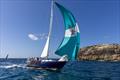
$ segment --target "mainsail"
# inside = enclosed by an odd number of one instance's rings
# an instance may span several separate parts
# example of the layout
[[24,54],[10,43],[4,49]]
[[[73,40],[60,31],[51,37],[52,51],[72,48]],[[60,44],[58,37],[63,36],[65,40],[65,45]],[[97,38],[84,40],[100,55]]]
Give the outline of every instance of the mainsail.
[[65,8],[59,4],[57,3],[55,3],[61,12],[64,20],[65,28],[65,34],[62,42],[56,51],[55,54],[60,55],[60,56],[67,55],[69,60],[75,60],[78,52],[79,51],[80,39],[80,34],[78,25],[74,17],[70,11],[69,11]]
[[45,45],[41,55],[40,57],[43,58],[47,58],[48,56],[49,44],[49,37],[48,37]]
[[49,31],[46,43],[42,52],[41,56],[39,57],[44,58],[48,58],[49,49],[50,39],[52,27],[53,19],[53,0],[51,3],[51,10],[50,23],[49,28],[50,26]]

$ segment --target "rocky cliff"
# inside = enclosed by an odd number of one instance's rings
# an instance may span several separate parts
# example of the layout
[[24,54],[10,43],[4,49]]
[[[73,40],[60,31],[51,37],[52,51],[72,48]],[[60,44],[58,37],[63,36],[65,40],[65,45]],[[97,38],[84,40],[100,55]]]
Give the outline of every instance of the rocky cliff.
[[101,44],[97,45],[89,46],[81,48],[78,54],[78,60],[92,60],[107,61],[120,61],[120,44]]

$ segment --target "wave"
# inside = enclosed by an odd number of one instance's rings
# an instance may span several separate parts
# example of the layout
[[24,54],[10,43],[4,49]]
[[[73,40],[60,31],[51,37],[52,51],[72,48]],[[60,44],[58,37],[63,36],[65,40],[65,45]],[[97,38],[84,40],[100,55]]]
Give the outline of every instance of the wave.
[[8,65],[4,65],[0,66],[0,68],[6,68],[4,69],[15,68],[21,68],[19,67],[24,68],[26,67],[25,64],[10,64]]

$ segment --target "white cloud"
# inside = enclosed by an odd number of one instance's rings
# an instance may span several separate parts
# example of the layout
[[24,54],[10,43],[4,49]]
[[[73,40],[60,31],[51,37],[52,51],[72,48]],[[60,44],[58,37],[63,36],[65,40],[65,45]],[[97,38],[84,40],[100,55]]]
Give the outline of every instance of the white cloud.
[[47,34],[45,33],[41,33],[43,34],[39,34],[39,37],[41,40],[47,38]]
[[32,40],[38,40],[39,38],[33,34],[28,34],[28,37]]
[[39,34],[28,34],[28,37],[32,40],[42,40],[47,38],[47,34],[46,33],[43,33]]

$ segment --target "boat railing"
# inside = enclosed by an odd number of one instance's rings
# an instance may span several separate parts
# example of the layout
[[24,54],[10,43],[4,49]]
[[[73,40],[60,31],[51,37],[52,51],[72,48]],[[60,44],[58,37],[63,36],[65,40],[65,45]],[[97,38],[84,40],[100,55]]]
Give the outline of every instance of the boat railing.
[[43,62],[47,62],[50,61],[48,62],[53,61],[55,60],[43,58],[37,57],[31,57],[33,58],[28,58],[27,61],[27,63],[35,62],[39,61]]

